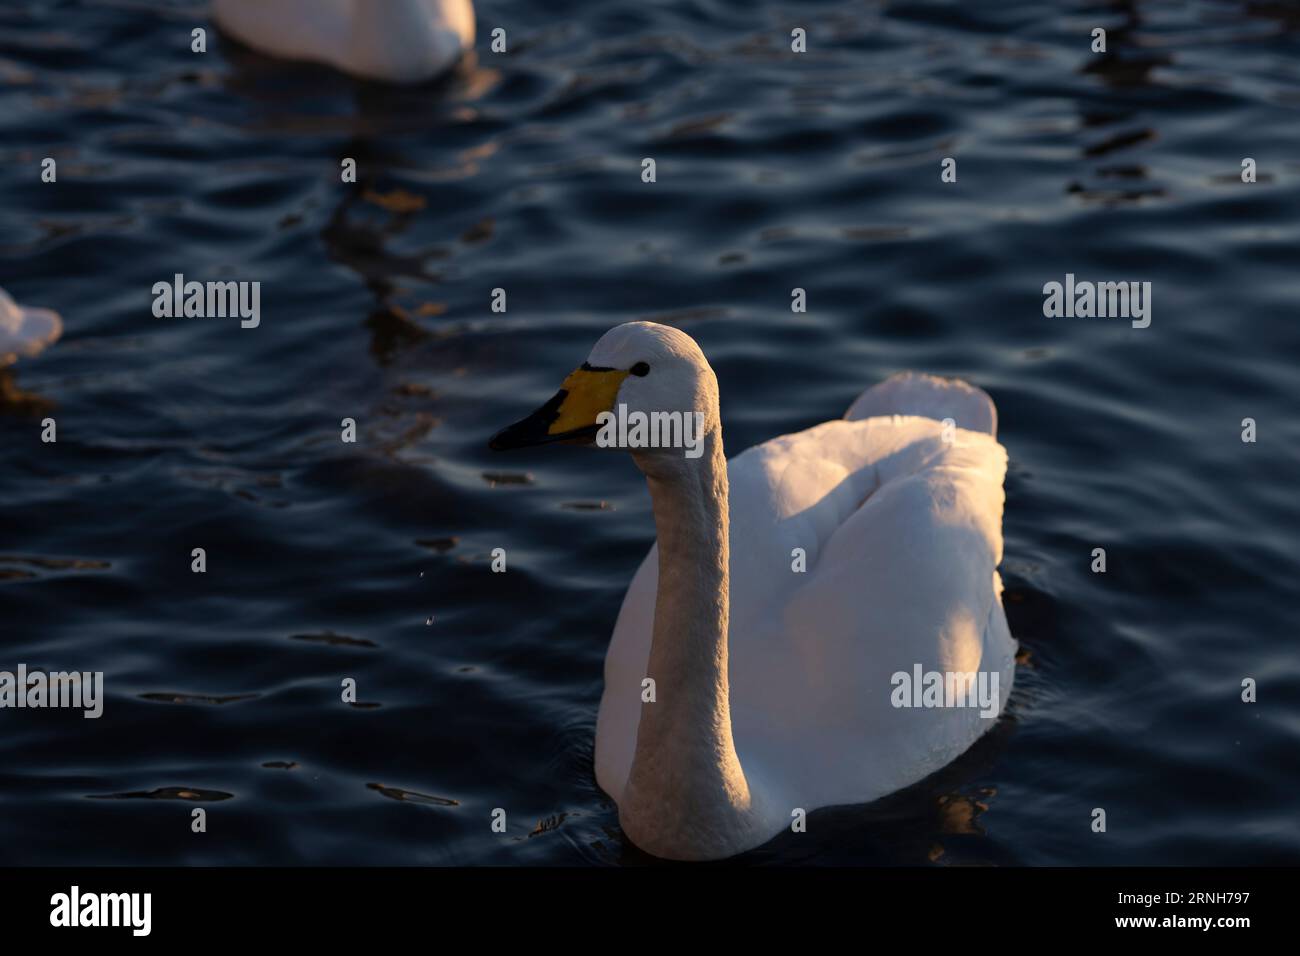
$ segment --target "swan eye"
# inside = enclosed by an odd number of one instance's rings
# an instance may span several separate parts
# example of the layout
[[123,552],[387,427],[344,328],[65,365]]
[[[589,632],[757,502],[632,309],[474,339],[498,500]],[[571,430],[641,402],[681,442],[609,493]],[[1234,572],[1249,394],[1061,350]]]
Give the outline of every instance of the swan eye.
[[629,370],[630,374],[640,377],[648,375],[650,368],[646,362],[642,361],[633,365]]

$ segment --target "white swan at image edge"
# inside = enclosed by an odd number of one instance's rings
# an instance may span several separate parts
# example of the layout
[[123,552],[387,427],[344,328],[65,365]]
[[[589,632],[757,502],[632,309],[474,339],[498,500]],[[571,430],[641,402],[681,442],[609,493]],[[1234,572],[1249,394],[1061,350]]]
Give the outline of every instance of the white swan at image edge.
[[[760,845],[790,826],[796,810],[868,802],[921,780],[965,751],[996,722],[973,707],[905,708],[891,704],[894,673],[930,672],[996,674],[999,714],[1012,688],[1016,649],[1001,604],[1002,515],[1007,454],[995,438],[996,411],[987,394],[964,383],[905,372],[865,391],[845,417],[750,448],[727,463],[723,457],[716,379],[697,343],[678,329],[636,321],[608,331],[548,404],[493,438],[492,448],[503,449],[560,441],[592,441],[596,415],[603,410],[704,412],[704,455],[689,460],[680,448],[631,450],[650,489],[658,537],[625,595],[608,650],[595,744],[596,781],[617,801],[623,832],[644,851],[671,859],[720,859]],[[792,571],[792,550],[806,551],[806,572]],[[655,679],[655,702],[642,702],[645,678]]]
[[357,77],[393,83],[410,84],[429,80],[450,69],[475,42],[475,18],[471,0],[214,0],[213,19],[223,31],[248,46],[271,56],[324,63]]
[[56,312],[46,309],[21,307],[2,289],[0,289],[0,368],[8,365],[20,358],[35,356],[57,340],[62,334],[62,320]]

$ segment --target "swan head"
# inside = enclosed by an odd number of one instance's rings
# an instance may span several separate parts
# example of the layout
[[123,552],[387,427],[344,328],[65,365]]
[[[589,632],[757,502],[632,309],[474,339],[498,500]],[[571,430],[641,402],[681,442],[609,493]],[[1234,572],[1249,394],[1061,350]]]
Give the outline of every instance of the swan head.
[[717,379],[697,344],[689,335],[672,327],[639,320],[616,326],[598,340],[584,363],[566,378],[557,394],[529,416],[501,430],[489,442],[494,451],[561,442],[589,444],[631,451],[644,471],[654,460],[698,458],[704,437],[719,426]]

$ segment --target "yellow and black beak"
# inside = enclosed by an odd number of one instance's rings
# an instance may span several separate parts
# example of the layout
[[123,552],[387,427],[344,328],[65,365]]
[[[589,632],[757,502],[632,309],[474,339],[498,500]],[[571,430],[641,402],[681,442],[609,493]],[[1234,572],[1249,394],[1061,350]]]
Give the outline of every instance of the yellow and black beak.
[[619,388],[629,371],[597,367],[585,363],[566,377],[559,392],[544,405],[529,416],[501,430],[490,439],[489,447],[494,450],[507,450],[558,442],[588,443],[594,441],[599,429],[596,417],[602,412],[613,411]]

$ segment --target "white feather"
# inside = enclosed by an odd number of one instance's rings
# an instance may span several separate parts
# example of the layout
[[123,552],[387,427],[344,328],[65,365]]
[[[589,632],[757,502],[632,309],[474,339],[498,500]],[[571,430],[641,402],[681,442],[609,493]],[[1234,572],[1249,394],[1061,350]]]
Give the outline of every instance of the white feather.
[[58,339],[62,332],[62,322],[60,316],[51,310],[19,307],[4,290],[0,288],[0,367],[10,364],[19,358],[35,356]]
[[213,18],[222,30],[252,48],[280,58],[322,62],[355,76],[394,83],[420,83],[447,71],[475,41],[475,21],[471,0],[214,0]]

